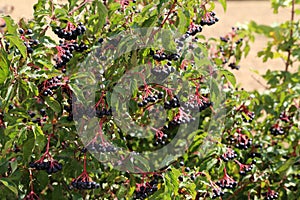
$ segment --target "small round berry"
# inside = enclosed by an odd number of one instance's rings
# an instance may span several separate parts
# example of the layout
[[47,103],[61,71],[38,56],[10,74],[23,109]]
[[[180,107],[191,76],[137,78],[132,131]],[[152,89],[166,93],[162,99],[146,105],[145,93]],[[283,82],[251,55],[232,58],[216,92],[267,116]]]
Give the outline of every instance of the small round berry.
[[183,180],[183,176],[179,176],[178,179],[181,183]]
[[18,31],[19,33],[23,35],[25,33],[23,29],[21,27]]

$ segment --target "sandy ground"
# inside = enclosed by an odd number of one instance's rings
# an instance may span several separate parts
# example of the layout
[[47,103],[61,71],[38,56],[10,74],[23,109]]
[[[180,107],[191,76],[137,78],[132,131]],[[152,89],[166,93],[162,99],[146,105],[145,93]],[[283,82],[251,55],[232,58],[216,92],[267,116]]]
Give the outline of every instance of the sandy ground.
[[[278,15],[273,15],[270,2],[261,0],[262,1],[228,1],[226,14],[223,10],[220,4],[216,2],[216,7],[215,11],[220,20],[218,23],[213,26],[204,29],[203,33],[208,37],[218,37],[225,34],[230,31],[232,26],[239,24],[246,23],[252,20],[262,24],[272,24],[282,22],[290,18],[290,14],[288,9],[280,9]],[[253,72],[253,70],[257,70],[261,75],[268,69],[284,69],[284,64],[281,59],[277,59],[263,63],[261,58],[256,57],[258,51],[262,50],[267,42],[266,38],[262,36],[257,36],[255,43],[251,45],[252,49],[247,58],[242,60],[241,64],[241,69],[238,71],[233,71],[236,75],[238,82],[247,90],[257,89],[261,91],[264,89],[263,84],[265,84],[262,78]],[[32,17],[33,11],[32,5],[38,0],[0,0],[0,12],[10,12],[10,6],[15,7],[11,13],[11,16],[16,19],[23,17],[28,18]],[[297,16],[296,20],[299,20],[299,16]],[[295,66],[293,70],[297,70]]]

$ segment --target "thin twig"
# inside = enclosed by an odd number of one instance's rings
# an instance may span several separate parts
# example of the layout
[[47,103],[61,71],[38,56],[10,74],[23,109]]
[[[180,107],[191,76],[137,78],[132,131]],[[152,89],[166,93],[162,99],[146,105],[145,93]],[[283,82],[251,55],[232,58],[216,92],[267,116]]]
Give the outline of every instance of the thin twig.
[[[293,26],[294,22],[295,8],[295,0],[292,0],[292,4],[291,17],[290,24],[291,22],[290,33],[290,40],[293,40]],[[285,70],[287,73],[288,69],[290,63],[291,55],[292,52],[291,51],[291,46],[289,46],[287,60],[285,64]]]
[[84,0],[79,6],[74,8],[74,9],[67,14],[71,15],[76,11],[82,7],[86,4],[91,2],[94,0]]
[[266,89],[267,89],[269,88],[265,85],[259,80],[254,76],[252,75],[250,76],[258,83]]

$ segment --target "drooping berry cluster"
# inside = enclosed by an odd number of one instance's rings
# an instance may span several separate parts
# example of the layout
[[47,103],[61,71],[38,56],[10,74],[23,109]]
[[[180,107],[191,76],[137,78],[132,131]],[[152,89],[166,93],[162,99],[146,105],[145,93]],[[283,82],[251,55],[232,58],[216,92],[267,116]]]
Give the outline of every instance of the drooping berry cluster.
[[217,181],[216,184],[217,185],[223,189],[227,188],[228,189],[232,189],[237,186],[237,182],[227,174],[227,171],[225,167],[224,170],[224,174],[223,178]]
[[39,85],[39,89],[40,93],[44,96],[51,96],[55,93],[53,92],[60,87],[65,85],[67,83],[63,82],[62,83],[63,77],[61,76],[56,76],[52,78],[44,81],[43,83]]
[[236,152],[232,149],[231,148],[227,148],[227,151],[223,154],[221,155],[221,159],[225,162],[226,162],[233,159],[237,157],[237,156]]
[[[31,120],[33,123],[37,123],[40,126],[42,126],[42,122],[43,123],[47,121],[46,110],[44,109],[40,109],[39,114],[41,115],[37,117],[36,116],[36,112],[30,111],[28,113],[29,117],[30,115]],[[34,118],[35,117],[37,118]]]
[[291,115],[287,115],[287,113],[285,112],[281,112],[279,118],[280,120],[287,123],[290,122],[290,121],[292,117]]
[[109,109],[105,108],[101,108],[97,107],[96,110],[96,115],[98,118],[102,118],[106,116],[112,116],[112,110],[110,107]]
[[202,27],[199,25],[197,25],[192,22],[191,21],[189,28],[189,30],[185,33],[188,35],[194,36],[195,35],[200,32],[202,32]]
[[68,40],[76,40],[78,36],[82,35],[86,31],[86,27],[81,23],[78,24],[76,28],[72,23],[68,22],[66,28],[64,28],[58,27],[54,29],[54,33],[60,38]]
[[136,184],[136,189],[134,193],[133,199],[145,199],[151,195],[158,190],[158,183],[162,183],[163,181],[163,177],[159,175],[155,174],[155,176],[154,174],[151,181],[150,181],[138,184]]
[[196,92],[196,94],[191,96],[189,96],[189,100],[183,104],[185,105],[181,106],[183,107],[183,109],[187,111],[197,109],[201,112],[210,107],[213,106],[213,103],[208,100],[208,99]]
[[250,138],[246,135],[242,133],[242,128],[241,130],[240,128],[236,130],[237,134],[233,135],[232,135],[228,137],[229,143],[234,144],[235,144],[235,147],[241,149],[248,149],[252,144],[252,139]]
[[48,160],[39,160],[35,162],[32,162],[28,165],[32,168],[34,168],[38,170],[44,170],[49,174],[55,173],[61,170],[62,170],[62,164],[60,163],[57,162],[59,161],[52,159]]
[[189,123],[195,120],[195,117],[191,116],[183,111],[182,109],[179,109],[179,111],[173,118],[169,123],[169,129],[172,129],[177,126],[181,124],[184,124]]
[[[232,31],[225,35],[220,37],[220,41],[215,45],[211,45],[209,50],[211,59],[216,63],[220,63],[220,59],[222,62],[221,64],[225,67],[226,65],[232,69],[235,70],[239,70],[240,68],[239,62],[240,60],[240,56],[236,56],[236,53],[240,48],[242,44],[243,38],[242,39],[238,33],[239,29],[240,28],[232,27]],[[230,63],[227,65],[228,61]]]
[[153,77],[154,75],[156,81],[159,82],[165,80],[171,73],[175,72],[175,68],[171,66],[171,62],[168,62],[167,64],[162,67],[158,67],[158,66],[151,69],[151,74],[153,74]]
[[81,190],[85,190],[96,189],[100,188],[100,184],[93,181],[90,181],[80,177],[76,179],[74,179],[71,183],[71,189],[75,188]]
[[77,42],[73,41],[60,41],[60,42],[59,46],[56,46],[56,48],[58,52],[56,56],[55,55],[54,60],[56,63],[55,68],[58,69],[65,69],[66,64],[70,61],[73,56],[73,54],[72,54],[74,50],[80,52],[82,52],[88,49],[87,45],[83,43],[79,44]]
[[275,136],[280,135],[284,135],[285,133],[284,129],[282,128],[284,127],[282,127],[277,123],[273,125],[270,129],[271,134]]
[[239,168],[239,174],[242,175],[246,175],[246,173],[252,170],[253,166],[252,162],[251,164],[243,164],[236,160],[235,161],[239,166],[240,170]]
[[220,197],[224,195],[225,194],[223,190],[222,192],[222,189],[218,187],[214,187],[212,191],[213,193],[211,198],[214,199],[218,197]]
[[147,106],[148,103],[154,103],[158,101],[158,100],[163,98],[164,94],[162,91],[157,93],[156,93],[153,95],[148,95],[146,98],[145,96],[141,102],[138,102],[138,107],[143,107]]
[[[166,132],[165,128],[163,128],[160,130],[161,129],[156,130],[155,135],[155,137],[154,146],[158,146],[159,144],[164,145],[165,145],[168,138],[168,135],[164,132]],[[166,128],[169,126],[165,126]]]
[[161,61],[165,60],[174,61],[172,60],[177,61],[180,57],[180,55],[176,53],[174,53],[168,54],[162,51],[157,51],[154,53],[155,52],[151,50],[150,53],[151,56],[152,54],[153,59],[157,61]]
[[[33,31],[30,29],[24,30],[21,28],[18,30],[21,35],[21,39],[24,41],[24,45],[26,46],[27,51],[29,54],[33,53],[33,47],[39,44],[39,41],[35,39],[32,39],[30,35],[32,35]],[[8,45],[9,47],[9,44]]]
[[168,110],[173,108],[177,108],[180,107],[180,103],[178,98],[179,97],[175,96],[174,97],[169,100],[170,101],[165,101],[164,104],[164,109]]
[[30,162],[29,165],[32,168],[34,168],[38,170],[47,170],[45,171],[49,174],[55,173],[61,170],[62,170],[62,164],[60,163],[51,156],[49,152],[50,148],[50,141],[53,134],[49,134],[46,148],[46,152],[42,155],[40,159],[34,162]]
[[273,190],[271,190],[270,189],[262,195],[266,197],[264,198],[267,200],[277,199],[279,196],[278,192],[277,192]]
[[237,110],[237,111],[242,112],[242,118],[244,122],[246,122],[251,123],[255,117],[255,116],[254,112],[249,111],[247,107],[247,105],[246,107],[243,103]]
[[262,155],[260,154],[262,153],[252,152],[248,155],[252,158],[261,158]]
[[83,154],[84,153],[88,150],[93,152],[108,153],[113,153],[117,151],[117,148],[114,146],[110,144],[106,143],[103,144],[99,142],[90,142],[86,147],[82,149]]
[[207,12],[202,18],[201,22],[200,23],[201,26],[205,26],[206,25],[210,26],[214,24],[220,20],[216,17],[216,16],[215,12]]

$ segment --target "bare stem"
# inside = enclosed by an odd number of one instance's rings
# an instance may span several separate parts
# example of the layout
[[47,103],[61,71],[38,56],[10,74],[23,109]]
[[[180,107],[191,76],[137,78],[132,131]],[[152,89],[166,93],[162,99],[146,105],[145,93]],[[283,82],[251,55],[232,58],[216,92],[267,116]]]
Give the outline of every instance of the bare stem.
[[67,14],[71,15],[76,11],[82,7],[86,4],[91,2],[94,0],[84,0],[79,6],[74,8],[74,9]]
[[[292,40],[293,36],[293,26],[294,22],[295,8],[295,0],[292,0],[292,4],[291,17],[290,21],[291,25],[290,30],[290,40]],[[292,51],[291,53],[291,47],[289,47],[288,52],[287,60],[285,64],[285,70],[287,73],[288,69],[289,65],[290,65],[291,55]]]

